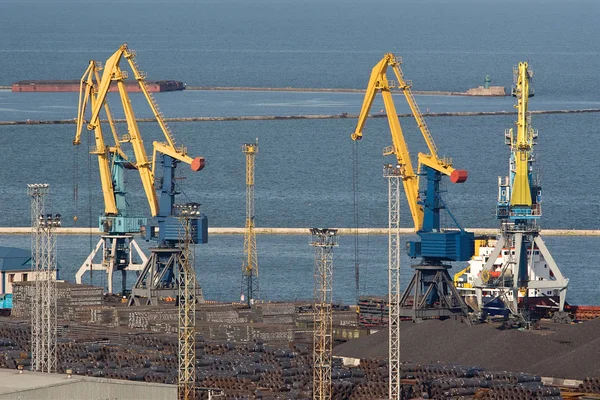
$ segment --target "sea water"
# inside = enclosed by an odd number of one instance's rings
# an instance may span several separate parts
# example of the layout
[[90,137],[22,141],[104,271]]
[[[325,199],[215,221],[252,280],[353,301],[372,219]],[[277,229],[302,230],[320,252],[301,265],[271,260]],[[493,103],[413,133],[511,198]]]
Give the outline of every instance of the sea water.
[[[481,84],[486,74],[510,91],[513,64],[528,59],[534,71],[535,96],[529,101],[532,110],[599,108],[600,98],[596,73],[600,63],[600,52],[590,44],[599,41],[595,18],[600,4],[583,0],[570,2],[568,8],[558,1],[364,1],[143,1],[0,1],[0,14],[8,16],[0,27],[0,85],[23,79],[79,79],[90,59],[104,60],[125,42],[138,52],[137,61],[152,80],[173,79],[200,86],[321,87],[359,88],[366,86],[372,66],[390,50],[403,57],[403,69],[416,90],[462,91]],[[196,174],[179,165],[181,201],[199,201],[212,226],[244,226],[245,213],[245,161],[240,145],[259,139],[259,153],[256,159],[256,226],[291,227],[349,227],[354,225],[353,164],[357,163],[358,220],[361,227],[387,227],[387,182],[382,176],[382,148],[392,143],[385,118],[368,120],[354,161],[351,137],[357,119],[350,119],[176,123],[169,124],[178,142],[187,146],[191,154],[207,157],[206,169]],[[94,226],[103,209],[96,159],[87,152],[93,141],[85,131],[81,147],[72,146],[75,125],[0,126],[3,147],[0,226],[28,226],[30,219],[26,183],[48,182],[52,186],[47,209],[63,214],[64,226]],[[598,113],[533,115],[532,125],[539,130],[536,162],[544,186],[542,227],[568,229],[599,229],[600,216],[598,180]],[[504,142],[504,130],[514,126],[515,115],[465,117],[432,117],[426,119],[441,154],[452,157],[456,168],[469,170],[469,180],[463,185],[444,184],[446,203],[463,227],[496,227],[495,212],[497,177],[507,175],[509,151]],[[155,94],[166,117],[335,114],[358,114],[363,95],[357,93],[228,92],[187,91]],[[258,236],[261,294],[266,300],[305,299],[312,297],[313,251],[306,236]],[[198,276],[207,298],[226,301],[239,299],[243,236],[211,236],[209,244],[196,247]],[[596,303],[598,238],[546,237],[548,246],[564,274],[571,279],[568,300],[574,303]],[[77,113],[77,93],[15,93],[0,90],[0,121],[74,119]],[[359,239],[360,294],[387,293],[387,236],[364,236]],[[422,112],[512,111],[515,99],[415,96]],[[334,256],[334,300],[349,303],[355,300],[353,237],[342,237]],[[60,237],[57,245],[62,278],[71,280],[98,237]],[[138,177],[128,175],[131,209],[146,213],[148,208]],[[401,120],[412,155],[426,149],[413,120]],[[140,124],[146,146],[162,137],[155,124]],[[138,118],[152,116],[140,94],[131,94]],[[28,248],[28,237],[3,236],[1,245]],[[409,280],[411,259],[402,256],[402,282]],[[403,198],[401,225],[411,227],[408,209]],[[395,96],[398,112],[410,112],[400,94]],[[117,96],[108,96],[116,115],[122,117]],[[96,270],[93,283],[104,284],[106,278]],[[384,107],[378,98],[371,111],[378,114]],[[451,218],[445,216],[444,226],[453,226]],[[118,125],[120,134],[127,133],[126,125]],[[512,12],[519,3],[521,13]]]

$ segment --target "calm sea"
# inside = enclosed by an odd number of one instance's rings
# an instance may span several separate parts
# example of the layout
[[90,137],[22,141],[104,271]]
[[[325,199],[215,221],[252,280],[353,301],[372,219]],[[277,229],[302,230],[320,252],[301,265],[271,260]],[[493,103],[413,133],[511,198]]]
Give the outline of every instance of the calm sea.
[[[598,16],[600,3],[591,0],[559,1],[392,0],[216,1],[0,1],[0,9],[0,86],[24,79],[79,79],[90,59],[104,60],[125,42],[138,52],[137,61],[151,79],[177,79],[191,86],[326,87],[360,88],[366,85],[372,66],[388,51],[403,57],[405,74],[417,90],[463,91],[483,83],[484,75],[491,75],[493,84],[511,87],[513,65],[528,59],[533,69],[536,95],[530,102],[532,110],[600,108],[600,86],[596,75],[600,67]],[[355,119],[321,120],[217,122],[170,124],[175,136],[192,154],[207,157],[207,168],[195,175],[182,166],[181,188],[189,200],[200,201],[213,226],[243,226],[245,214],[244,159],[240,144],[260,139],[256,163],[256,215],[258,227],[353,226],[352,143],[349,136],[355,126]],[[0,226],[28,226],[30,219],[26,183],[50,182],[52,193],[47,206],[65,216],[65,226],[77,214],[79,227],[94,224],[102,208],[96,161],[87,154],[87,137],[78,149],[72,147],[75,125],[0,126],[3,147]],[[599,191],[597,180],[600,115],[592,114],[534,115],[532,123],[539,130],[538,163],[544,190],[542,226],[552,228],[599,229],[600,221]],[[464,227],[495,227],[494,211],[498,176],[507,174],[509,152],[504,143],[504,130],[514,125],[515,116],[431,117],[427,121],[441,153],[453,158],[456,167],[469,170],[469,180],[463,185],[446,185],[446,202]],[[359,113],[362,94],[274,92],[188,92],[156,94],[162,110],[167,117]],[[262,293],[266,299],[296,299],[312,297],[313,250],[306,237],[259,236],[258,243]],[[381,175],[381,149],[391,143],[385,119],[368,120],[359,149],[359,226],[381,227],[387,225],[387,183]],[[238,299],[243,237],[215,236],[197,250],[198,276],[208,297],[220,300]],[[599,302],[596,283],[598,238],[547,238],[549,248],[565,275],[571,278],[569,301],[581,303]],[[0,120],[70,119],[76,117],[77,93],[28,94],[0,90]],[[387,290],[387,237],[361,237],[361,294],[384,294]],[[513,110],[514,99],[416,96],[421,110],[434,112]],[[343,238],[335,254],[335,299],[349,303],[354,299],[353,238]],[[59,237],[59,255],[63,278],[70,280],[97,238]],[[412,119],[401,120],[413,155],[425,147]],[[129,177],[131,207],[147,212],[138,178]],[[160,138],[158,128],[152,124],[141,124],[146,144]],[[29,247],[27,237],[0,237],[1,245]],[[139,117],[150,115],[139,94],[131,97]],[[403,281],[410,277],[410,259],[403,259]],[[398,112],[409,112],[402,98],[397,97]],[[118,99],[111,95],[112,109],[118,113]],[[383,108],[379,98],[373,107],[374,113]],[[410,227],[407,211],[401,222]],[[94,274],[94,283],[102,283],[100,274]],[[79,186],[79,197],[74,199],[74,186]]]

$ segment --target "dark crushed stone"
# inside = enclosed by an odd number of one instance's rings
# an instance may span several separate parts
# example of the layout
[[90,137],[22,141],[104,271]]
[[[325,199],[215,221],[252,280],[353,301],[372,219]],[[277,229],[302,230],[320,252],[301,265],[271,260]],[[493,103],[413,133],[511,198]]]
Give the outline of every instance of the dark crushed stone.
[[[521,330],[499,330],[494,324],[483,324],[470,327],[456,320],[451,319],[444,321],[432,320],[419,323],[401,322],[401,361],[425,364],[441,362],[455,364],[480,366],[489,370],[508,371],[520,371],[545,376],[574,379],[583,379],[587,377],[600,377],[600,319],[572,325],[544,325],[542,330],[525,331]],[[388,329],[384,328],[377,333],[351,341],[338,346],[334,349],[334,355],[366,359],[388,359]]]

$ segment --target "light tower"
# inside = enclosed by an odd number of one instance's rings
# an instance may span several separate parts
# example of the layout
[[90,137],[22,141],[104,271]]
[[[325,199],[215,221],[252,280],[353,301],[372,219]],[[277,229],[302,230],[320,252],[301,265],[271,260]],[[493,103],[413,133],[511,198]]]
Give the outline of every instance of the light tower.
[[258,151],[258,142],[253,143],[246,143],[242,145],[242,150],[246,157],[246,217],[245,228],[244,249],[245,259],[242,266],[242,285],[241,290],[242,296],[242,301],[246,300],[249,307],[251,307],[254,301],[259,296],[258,266],[256,248],[255,218],[254,197],[254,167],[255,157]]
[[194,226],[190,221],[200,216],[200,204],[196,203],[187,204],[175,204],[173,208],[180,222],[180,248],[176,280],[178,288],[178,305],[179,317],[178,330],[179,352],[178,362],[179,366],[178,381],[178,400],[195,400],[195,326],[196,296],[196,285],[195,260],[193,248],[194,244]]
[[315,247],[314,294],[314,325],[313,348],[313,400],[328,400],[332,399],[331,378],[332,340],[332,297],[333,247],[338,246],[337,229],[319,228],[311,228],[311,245]]
[[389,334],[389,399],[400,399],[400,301],[401,297],[400,284],[400,182],[402,175],[399,167],[391,164],[385,164],[383,172],[388,181],[388,284],[389,320],[388,324]]
[[49,184],[28,184],[28,194],[31,198],[32,248],[32,259],[31,263],[34,282],[34,291],[31,295],[32,299],[31,313],[32,317],[32,337],[31,341],[32,363],[32,370],[49,373],[56,372],[57,365],[56,350],[57,323],[56,318],[57,305],[56,284],[56,241],[54,230],[61,225],[61,215],[46,214],[45,207],[45,199],[49,191]]

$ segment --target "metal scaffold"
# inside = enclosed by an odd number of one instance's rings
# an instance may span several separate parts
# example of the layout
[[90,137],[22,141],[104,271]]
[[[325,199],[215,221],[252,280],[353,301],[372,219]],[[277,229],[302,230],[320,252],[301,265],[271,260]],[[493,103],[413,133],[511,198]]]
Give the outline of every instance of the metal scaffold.
[[332,400],[331,374],[332,362],[332,301],[333,247],[338,246],[337,229],[317,228],[311,228],[311,245],[315,247],[314,294],[314,325],[313,348],[313,400]]
[[389,399],[400,399],[400,300],[401,296],[400,285],[400,187],[401,173],[399,167],[387,163],[384,167],[384,177],[388,178],[388,278],[389,286],[388,290],[389,296],[389,322],[388,326],[389,332]]
[[31,310],[31,330],[32,334],[31,345],[32,370],[50,373],[56,372],[57,366],[56,350],[57,324],[56,318],[57,312],[57,299],[56,276],[57,267],[56,258],[56,245],[55,228],[61,225],[61,215],[46,214],[45,205],[45,199],[49,191],[49,184],[28,184],[28,194],[31,198],[32,250],[32,259],[31,264],[34,283],[34,288],[31,294],[32,305]]
[[258,142],[253,143],[246,143],[242,145],[242,150],[246,157],[246,215],[245,230],[244,249],[245,259],[242,265],[242,273],[241,302],[245,300],[250,308],[259,296],[258,265],[256,247],[255,216],[254,179],[254,169],[255,157],[258,151]]
[[178,400],[195,400],[195,331],[196,293],[196,281],[193,232],[194,227],[191,223],[192,219],[197,218],[200,214],[200,204],[195,203],[173,205],[180,222],[180,248],[177,272],[178,302],[179,319],[178,328],[179,353],[178,394]]

